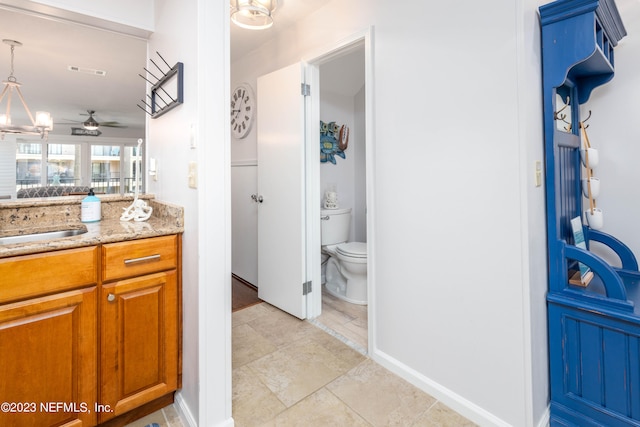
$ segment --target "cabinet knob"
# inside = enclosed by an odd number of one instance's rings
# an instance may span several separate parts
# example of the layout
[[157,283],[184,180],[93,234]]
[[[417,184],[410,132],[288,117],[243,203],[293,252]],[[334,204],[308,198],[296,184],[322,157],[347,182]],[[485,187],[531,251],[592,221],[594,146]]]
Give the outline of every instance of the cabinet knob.
[[114,294],[110,293],[109,293],[107,297],[107,299],[110,303],[111,302],[115,301],[116,298]]

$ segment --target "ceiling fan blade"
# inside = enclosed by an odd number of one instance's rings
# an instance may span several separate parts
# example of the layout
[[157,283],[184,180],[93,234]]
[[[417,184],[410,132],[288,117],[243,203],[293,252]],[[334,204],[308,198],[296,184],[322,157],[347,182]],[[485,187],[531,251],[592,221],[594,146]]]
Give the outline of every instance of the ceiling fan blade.
[[[97,122],[99,128],[100,127],[122,128],[126,128],[129,126],[118,123],[117,121],[103,121],[99,120],[98,116],[94,110],[87,110],[87,113],[79,113],[80,116],[84,116],[93,118],[93,120]],[[80,120],[61,119],[61,122],[57,122],[53,124],[66,125],[73,125],[84,126],[84,124],[87,120],[80,119]]]
[[104,127],[122,128],[126,128],[128,126],[124,125],[123,125],[118,122],[114,121],[109,121],[111,122],[99,122],[99,126]]

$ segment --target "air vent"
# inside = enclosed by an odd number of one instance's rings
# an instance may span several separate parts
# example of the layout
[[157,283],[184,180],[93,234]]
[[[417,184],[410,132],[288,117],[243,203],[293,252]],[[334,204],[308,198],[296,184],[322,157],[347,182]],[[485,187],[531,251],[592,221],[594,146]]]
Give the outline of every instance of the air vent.
[[68,66],[68,70],[73,72],[77,72],[94,75],[103,77],[106,76],[106,71],[102,70],[93,69],[74,66]]

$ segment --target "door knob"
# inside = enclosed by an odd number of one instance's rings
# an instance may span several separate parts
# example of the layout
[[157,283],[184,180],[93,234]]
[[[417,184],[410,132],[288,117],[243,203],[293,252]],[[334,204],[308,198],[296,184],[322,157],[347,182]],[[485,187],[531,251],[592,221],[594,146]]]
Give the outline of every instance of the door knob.
[[110,293],[109,293],[107,297],[107,299],[110,303],[111,302],[115,301],[116,298],[114,294]]

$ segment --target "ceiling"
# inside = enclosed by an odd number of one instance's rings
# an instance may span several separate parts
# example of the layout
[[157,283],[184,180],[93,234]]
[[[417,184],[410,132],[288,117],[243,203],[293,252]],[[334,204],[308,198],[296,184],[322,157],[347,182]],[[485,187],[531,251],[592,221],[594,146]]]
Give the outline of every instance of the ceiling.
[[[14,75],[22,85],[21,91],[32,114],[41,110],[50,112],[54,120],[53,134],[70,135],[72,126],[79,127],[79,123],[87,119],[86,110],[95,110],[98,122],[115,121],[127,128],[99,128],[103,136],[144,137],[145,113],[136,106],[145,96],[145,83],[138,73],[145,74],[146,41],[140,39],[80,25],[4,9],[0,9],[0,38],[17,40],[24,45],[15,48],[14,61]],[[0,42],[0,78],[4,80],[10,75],[10,46]],[[24,108],[14,96],[11,109],[13,124],[27,124],[28,120]],[[106,71],[105,77],[92,74],[68,71],[69,66]],[[6,107],[6,98],[0,105],[3,111]]]
[[[274,25],[270,29],[258,31],[246,30],[231,23],[230,27],[231,49],[231,63],[235,61],[276,37],[281,31],[297,24],[300,18],[310,15],[327,4],[327,0],[278,0],[278,6],[274,14]],[[345,95],[352,96],[361,89],[365,82],[364,57],[364,44],[357,49],[349,49],[344,54],[335,56],[329,62],[321,64],[321,79],[320,83],[324,91]]]
[[[32,113],[42,110],[50,112],[54,120],[53,135],[71,135],[71,127],[81,127],[80,123],[88,118],[86,110],[96,110],[95,118],[99,122],[118,122],[123,128],[100,127],[103,136],[144,138],[145,113],[137,106],[145,96],[145,82],[138,74],[146,75],[146,40],[54,18],[26,13],[8,7],[0,6],[0,39],[10,39],[20,41],[23,45],[15,48],[14,65],[14,75],[22,85],[21,90]],[[276,36],[278,32],[296,23],[300,16],[307,16],[326,4],[326,0],[280,0],[274,15],[275,25],[268,30],[250,31],[230,24],[231,54],[232,61],[252,51]],[[10,46],[0,42],[0,79],[4,80],[10,75]],[[14,124],[28,124],[28,117],[15,96],[12,102],[12,117]],[[87,70],[100,70],[106,72],[104,76],[68,70],[69,66]],[[148,69],[156,76],[160,76],[160,72],[152,63]],[[180,58],[165,58],[169,64],[174,64]],[[152,57],[159,67],[164,68],[162,60]],[[3,111],[6,107],[6,98],[0,105]]]
[[231,62],[258,48],[261,45],[274,38],[280,31],[296,24],[298,20],[302,17],[308,16],[327,4],[327,0],[278,0],[278,5],[273,15],[274,23],[272,27],[268,29],[259,31],[243,29],[233,24],[230,25],[231,51]]

